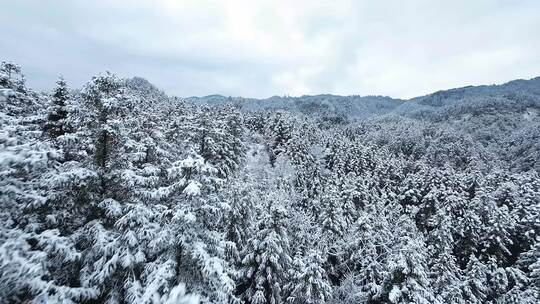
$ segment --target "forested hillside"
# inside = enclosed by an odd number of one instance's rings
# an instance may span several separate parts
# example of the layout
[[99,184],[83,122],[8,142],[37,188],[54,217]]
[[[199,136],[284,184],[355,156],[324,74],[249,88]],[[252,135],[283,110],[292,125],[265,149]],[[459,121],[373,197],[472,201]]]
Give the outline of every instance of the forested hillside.
[[358,303],[540,303],[540,78],[515,81],[499,86],[465,87],[407,100],[384,97],[334,96],[273,97],[265,100],[216,96],[183,98],[171,97],[142,78],[123,79],[109,73],[94,76],[80,89],[59,78],[52,92],[38,93],[27,87],[20,66],[2,62],[0,76],[0,303],[249,303],[253,304]]

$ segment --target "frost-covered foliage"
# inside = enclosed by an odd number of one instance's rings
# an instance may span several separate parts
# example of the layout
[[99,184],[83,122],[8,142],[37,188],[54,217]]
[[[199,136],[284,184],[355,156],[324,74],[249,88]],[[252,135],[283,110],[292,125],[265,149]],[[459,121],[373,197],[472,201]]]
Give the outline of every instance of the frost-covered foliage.
[[264,100],[212,96],[184,99],[168,96],[143,78],[122,79],[111,73],[97,75],[80,89],[72,89],[61,77],[50,95],[27,88],[21,68],[14,63],[1,63],[0,78],[0,303],[327,303],[540,303],[540,80],[519,81],[500,86],[474,87],[445,91],[406,101],[382,97],[332,96],[274,97]]

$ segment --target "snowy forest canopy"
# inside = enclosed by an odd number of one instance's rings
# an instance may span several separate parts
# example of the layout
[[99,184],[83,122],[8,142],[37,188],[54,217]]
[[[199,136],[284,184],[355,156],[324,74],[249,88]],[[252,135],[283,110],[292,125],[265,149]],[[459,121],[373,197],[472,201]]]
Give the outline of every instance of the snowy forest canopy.
[[332,96],[274,97],[264,100],[215,96],[184,98],[170,97],[142,78],[122,79],[108,72],[94,77],[78,90],[61,79],[50,93],[36,92],[27,87],[20,66],[3,62],[0,71],[0,303],[315,303],[540,303],[540,78],[520,80],[497,86],[466,87],[406,100],[375,96]]

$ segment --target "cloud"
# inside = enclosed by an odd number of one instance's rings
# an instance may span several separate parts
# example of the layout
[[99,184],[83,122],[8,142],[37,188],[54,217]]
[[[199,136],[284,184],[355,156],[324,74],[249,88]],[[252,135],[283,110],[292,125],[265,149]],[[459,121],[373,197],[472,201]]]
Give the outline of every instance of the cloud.
[[326,93],[343,94],[378,94],[406,98],[428,93],[436,90],[472,84],[498,83],[513,79],[535,77],[540,71],[540,41],[534,37],[539,36],[540,20],[536,13],[540,8],[538,1],[480,0],[433,1],[425,0],[399,1],[331,1],[315,0],[279,1],[211,0],[165,1],[37,1],[21,0],[5,3],[0,11],[0,24],[4,30],[0,45],[2,59],[13,60],[24,66],[30,85],[40,89],[50,88],[57,74],[62,74],[75,86],[80,86],[94,74],[108,70],[127,76],[143,76],[168,92],[182,96],[217,94],[258,97],[287,94],[294,95]]

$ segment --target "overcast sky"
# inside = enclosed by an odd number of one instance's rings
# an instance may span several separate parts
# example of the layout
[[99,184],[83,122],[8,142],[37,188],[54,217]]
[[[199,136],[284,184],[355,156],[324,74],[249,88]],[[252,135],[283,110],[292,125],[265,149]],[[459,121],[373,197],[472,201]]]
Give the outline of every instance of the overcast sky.
[[49,89],[60,73],[76,88],[96,74],[108,70],[124,76],[143,76],[169,93],[181,96],[218,94],[251,97],[329,93],[344,95],[388,95],[394,97],[407,98],[445,89],[467,85],[501,83],[514,79],[540,76],[540,0],[474,0],[343,1],[297,0],[279,1],[235,0],[213,1],[200,0],[114,1],[84,1],[8,0],[0,2],[0,60],[14,61],[22,65],[30,86],[37,89]]

